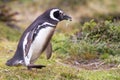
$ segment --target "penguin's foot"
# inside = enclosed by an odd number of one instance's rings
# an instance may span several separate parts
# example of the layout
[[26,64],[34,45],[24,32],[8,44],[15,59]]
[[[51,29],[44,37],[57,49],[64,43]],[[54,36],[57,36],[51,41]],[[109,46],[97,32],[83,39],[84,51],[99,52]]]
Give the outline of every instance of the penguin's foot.
[[33,68],[40,69],[47,66],[43,65],[36,65],[30,64],[27,66],[28,70],[31,70]]

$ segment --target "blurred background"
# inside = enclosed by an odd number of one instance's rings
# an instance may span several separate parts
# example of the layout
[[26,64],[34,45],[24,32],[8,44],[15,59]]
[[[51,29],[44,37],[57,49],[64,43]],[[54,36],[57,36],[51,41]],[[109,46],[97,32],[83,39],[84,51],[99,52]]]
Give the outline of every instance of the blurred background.
[[[52,39],[53,49],[53,53],[58,53],[64,55],[68,55],[64,59],[69,61],[68,64],[80,64],[82,61],[87,60],[99,61],[98,59],[107,61],[105,62],[107,63],[111,63],[115,64],[120,62],[120,57],[118,56],[120,52],[120,0],[0,0],[0,44],[1,42],[0,49],[2,50],[6,50],[7,48],[7,53],[14,53],[16,46],[22,33],[37,17],[45,11],[50,8],[56,7],[61,9],[68,14],[73,18],[72,22],[67,21],[63,21],[59,23],[55,33]],[[15,43],[14,46],[9,46],[13,48],[9,48],[11,49],[5,47],[4,42],[7,42],[7,44]]]
[[[38,80],[93,80],[120,80],[120,0],[0,0],[0,80],[29,80],[33,79]],[[14,54],[21,35],[26,28],[40,15],[45,11],[50,8],[54,8],[52,7],[56,7],[61,9],[72,17],[72,21],[63,21],[59,23],[57,27],[54,35],[51,41],[53,46],[53,54],[51,59],[46,61],[46,57],[44,53],[37,61],[36,64],[43,64],[47,66],[46,68],[39,70],[35,70],[29,71],[24,67],[9,67],[5,65],[6,61],[11,58]]]

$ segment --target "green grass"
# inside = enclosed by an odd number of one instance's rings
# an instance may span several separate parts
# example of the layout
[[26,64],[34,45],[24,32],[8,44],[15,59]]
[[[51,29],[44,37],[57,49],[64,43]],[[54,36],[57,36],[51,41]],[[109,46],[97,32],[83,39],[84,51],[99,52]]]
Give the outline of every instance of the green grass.
[[[91,70],[85,70],[69,66],[65,66],[60,64],[57,62],[55,61],[62,58],[59,58],[66,55],[63,54],[53,53],[53,55],[51,59],[49,60],[46,59],[45,55],[43,55],[37,60],[36,64],[42,64],[48,66],[42,69],[34,69],[30,71],[25,67],[9,67],[5,65],[6,61],[11,58],[15,51],[15,49],[17,45],[17,43],[15,42],[0,42],[0,80],[120,80],[120,69],[110,70],[101,70],[97,71]],[[6,46],[7,45],[9,46]]]
[[[27,70],[27,68],[23,66],[17,67],[9,67],[5,65],[6,61],[12,57],[13,56],[16,49],[17,43],[19,39],[21,34],[17,31],[10,28],[5,25],[4,23],[0,22],[0,80],[120,80],[120,67],[116,68],[117,69],[105,70],[87,70],[80,68],[76,67],[78,66],[65,65],[57,62],[60,61],[64,61],[69,63],[69,61],[70,60],[74,60],[72,59],[73,55],[75,59],[77,58],[79,59],[84,58],[83,61],[86,59],[93,59],[99,56],[96,53],[103,54],[98,57],[108,63],[114,63],[119,64],[120,62],[120,58],[118,54],[119,54],[120,50],[119,51],[120,45],[119,47],[120,41],[120,36],[119,38],[120,32],[120,28],[119,23],[113,23],[109,21],[105,21],[102,25],[102,23],[97,23],[93,20],[90,21],[82,25],[78,23],[73,24],[68,27],[65,28],[64,25],[60,25],[59,30],[60,31],[57,31],[62,33],[57,33],[53,38],[52,40],[53,44],[53,54],[51,59],[49,60],[46,59],[45,55],[39,56],[41,57],[37,60],[36,64],[42,64],[47,66],[43,69],[39,69]],[[31,0],[30,1],[26,0],[20,0],[21,4],[13,3],[8,3],[13,9],[14,10],[19,12],[23,15],[24,19],[27,19],[25,15],[27,8],[27,13],[36,13],[36,11],[41,11],[38,6],[42,6],[42,7],[44,11],[46,7],[47,9],[51,3],[51,1],[45,0],[46,1],[41,1],[37,0],[36,2]],[[73,0],[70,1],[72,2],[69,1],[70,8],[76,7],[78,11],[75,13],[81,13],[81,14],[85,13],[84,11],[84,10],[86,11],[90,14],[92,14],[97,11],[95,11],[91,10],[92,7],[88,4],[85,4],[89,6],[82,8],[81,7],[77,2]],[[61,0],[63,1],[57,0],[59,1],[54,1],[54,5],[51,6],[52,7],[56,6],[56,5],[64,9],[68,0]],[[83,35],[79,37],[76,37],[76,36],[72,39],[71,40],[69,36],[73,36],[72,32],[73,33],[80,30],[81,29]],[[113,8],[115,12],[117,8],[115,5],[109,5],[110,7],[109,11],[110,13]],[[27,25],[29,25],[25,22],[20,23],[22,26]],[[98,6],[98,11],[102,12],[101,7],[99,8]],[[48,5],[41,5],[45,2]],[[116,3],[114,4],[118,4],[118,0],[114,2]],[[85,9],[79,11],[79,7],[81,8],[80,9]],[[89,8],[92,12],[88,12]],[[73,11],[73,15],[74,13],[73,9],[69,9]],[[78,15],[83,16],[79,14],[76,16],[80,17]],[[85,14],[86,17],[89,14]],[[101,4],[105,6],[106,2],[105,4]],[[65,58],[71,58],[68,60],[68,59]],[[102,1],[105,2],[105,0]],[[22,9],[20,8],[23,7]]]
[[13,29],[5,25],[5,23],[0,22],[0,40],[6,40],[15,41],[19,39],[21,33],[16,30]]
[[[12,57],[13,56],[16,49],[17,43],[18,38],[19,40],[20,34],[18,32],[6,26],[2,23],[0,23],[0,34],[1,38],[0,43],[0,80],[120,80],[120,69],[119,67],[115,69],[107,70],[87,70],[73,66],[68,65],[64,65],[57,62],[58,61],[67,60],[64,62],[69,62],[66,58],[70,56],[75,56],[74,58],[82,53],[85,55],[83,56],[82,54],[82,58],[84,57],[89,58],[96,57],[91,55],[91,54],[95,55],[96,51],[103,51],[100,53],[105,53],[99,57],[105,60],[105,61],[110,63],[114,62],[118,64],[120,61],[120,57],[116,55],[117,53],[118,55],[119,51],[118,47],[115,43],[110,45],[111,47],[114,46],[114,48],[106,48],[105,44],[103,43],[93,44],[92,45],[90,41],[86,41],[91,39],[89,39],[85,40],[84,35],[82,39],[79,43],[71,43],[71,40],[66,36],[69,36],[62,33],[61,35],[60,33],[55,35],[54,36],[52,40],[53,44],[53,55],[51,59],[49,60],[46,59],[45,55],[43,55],[37,60],[36,64],[39,64],[46,65],[46,67],[42,69],[39,69],[27,70],[27,68],[23,66],[17,67],[9,67],[5,65],[6,61]],[[108,54],[110,50],[115,51],[116,56],[111,56]],[[92,53],[90,54],[86,54],[86,52],[88,53]],[[91,25],[94,26],[94,25],[95,24]],[[118,49],[118,50],[114,50],[117,49]]]

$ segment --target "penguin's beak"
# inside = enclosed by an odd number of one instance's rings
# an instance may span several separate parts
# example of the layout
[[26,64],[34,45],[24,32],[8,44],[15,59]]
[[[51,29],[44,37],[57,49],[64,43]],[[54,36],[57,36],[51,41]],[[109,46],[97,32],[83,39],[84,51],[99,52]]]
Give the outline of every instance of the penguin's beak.
[[63,14],[63,20],[67,20],[72,21],[72,18],[69,16],[65,14]]

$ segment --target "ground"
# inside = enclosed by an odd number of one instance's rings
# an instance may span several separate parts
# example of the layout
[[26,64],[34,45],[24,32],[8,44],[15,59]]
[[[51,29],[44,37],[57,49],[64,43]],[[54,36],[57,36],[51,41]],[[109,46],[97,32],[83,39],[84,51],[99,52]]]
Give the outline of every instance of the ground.
[[[13,17],[19,21],[17,22],[13,22],[21,28],[21,30],[11,28],[8,26],[6,26],[6,22],[0,21],[0,80],[120,80],[120,58],[118,54],[120,53],[119,47],[120,41],[119,37],[120,31],[120,22],[119,20],[120,6],[119,4],[120,0],[90,0],[92,1],[86,0],[54,0],[54,4],[51,5],[52,1],[50,0],[18,0],[20,1],[0,0],[3,1],[11,1],[5,4],[12,9],[7,9],[11,12],[18,12],[19,14]],[[54,38],[52,38],[53,46],[53,54],[51,58],[52,59],[47,60],[45,54],[43,53],[37,61],[36,64],[41,64],[47,66],[45,68],[39,69],[27,70],[26,66],[10,67],[5,65],[6,61],[11,58],[14,54],[20,37],[23,32],[32,22],[38,16],[43,12],[50,7],[59,7],[72,16],[73,20],[72,22],[61,22],[57,27]],[[116,37],[112,36],[111,35],[118,35],[117,37],[118,42],[116,42],[116,41],[109,45],[109,41],[104,41],[102,43],[98,41],[105,39],[107,38],[103,38],[106,36],[106,32],[102,34],[97,34],[100,35],[101,36],[100,38],[95,41],[96,44],[92,43],[91,45],[91,42],[88,37],[88,42],[85,42],[84,35],[82,37],[78,35],[77,35],[77,32],[84,33],[88,28],[88,33],[90,33],[92,28],[93,29],[96,25],[97,24],[101,27],[100,30],[102,29],[107,30],[109,35],[109,33],[111,33],[110,37],[108,34],[108,40],[110,38],[109,37],[116,40]],[[76,59],[82,52],[82,50],[86,54],[82,56],[88,58],[93,58],[98,56],[94,56],[96,52],[93,51],[96,50],[100,50],[100,52],[104,55],[101,55],[102,58],[90,60],[83,59],[83,60]],[[112,17],[112,15],[114,20],[117,15],[118,21],[119,22],[112,22],[108,20],[107,22],[106,18]],[[81,41],[76,44],[74,44],[77,37],[80,38]],[[99,20],[105,20],[104,24],[100,24],[93,21],[101,22]],[[110,52],[116,52],[110,58]],[[80,1],[87,2],[83,4],[78,4],[82,2]],[[69,43],[69,40],[73,41],[73,44]],[[108,30],[108,28],[112,26],[113,27]],[[92,34],[92,36],[96,37],[96,35]],[[106,62],[105,59],[110,60]],[[2,1],[0,4],[4,4]],[[114,14],[118,12],[118,15]],[[67,6],[65,5],[69,6],[71,7],[65,7]],[[74,35],[72,34],[76,34],[74,38]],[[75,1],[75,4],[72,3]],[[98,19],[96,18],[100,18],[98,21]],[[102,36],[103,34],[105,35],[105,36]],[[80,52],[77,51],[79,50]]]
[[120,69],[118,68],[110,69],[94,70],[90,70],[79,68],[75,66],[63,63],[62,61],[63,61],[61,57],[64,56],[63,54],[53,53],[52,58],[49,60],[47,60],[44,54],[40,57],[36,63],[37,64],[41,64],[46,65],[46,67],[41,69],[39,69],[27,70],[27,68],[23,66],[17,67],[10,67],[5,65],[6,61],[11,58],[15,51],[16,45],[17,47],[17,42],[10,42],[6,41],[4,42],[0,42],[0,63],[1,61],[0,66],[0,80],[119,80],[120,78]]

